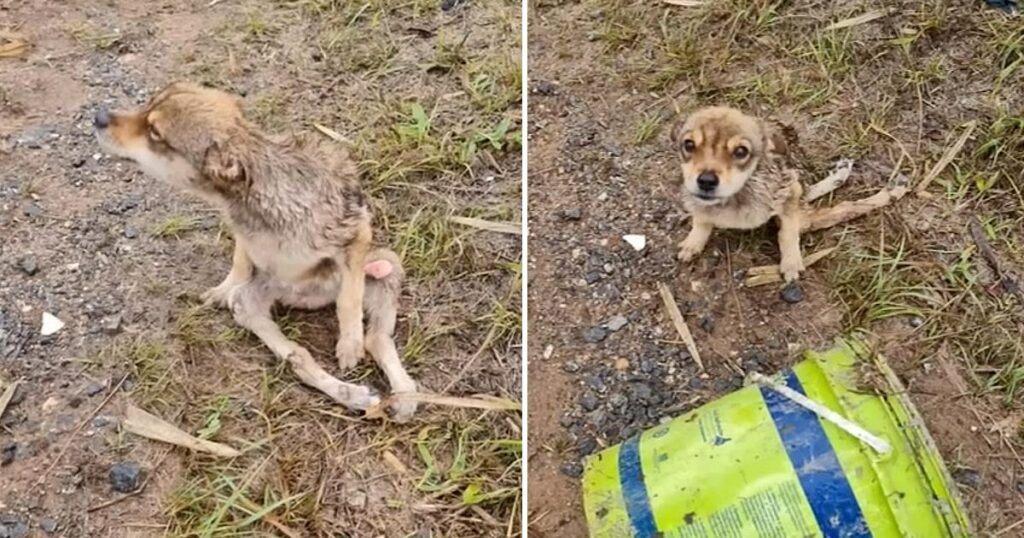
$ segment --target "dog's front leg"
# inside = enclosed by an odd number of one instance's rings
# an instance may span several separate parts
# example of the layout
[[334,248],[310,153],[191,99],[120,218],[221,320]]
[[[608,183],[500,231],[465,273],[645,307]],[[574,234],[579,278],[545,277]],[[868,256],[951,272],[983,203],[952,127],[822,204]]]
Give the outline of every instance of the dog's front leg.
[[677,257],[680,261],[688,262],[703,251],[713,231],[714,227],[710,222],[693,215],[691,222],[692,228],[686,238],[679,244],[680,250]]
[[339,265],[341,279],[339,294],[336,300],[336,307],[339,326],[339,334],[336,350],[336,355],[341,369],[347,369],[355,366],[365,356],[363,320],[363,303],[365,291],[365,278],[364,269],[372,235],[368,222],[360,225],[355,237],[345,251]]
[[201,298],[206,306],[214,305],[227,308],[232,290],[243,284],[252,277],[253,269],[252,263],[244,248],[236,237],[232,261],[232,266],[230,272],[218,286],[209,289],[202,294]]
[[797,207],[780,215],[779,220],[780,225],[778,233],[778,240],[781,256],[780,271],[786,282],[791,282],[797,279],[804,268],[800,246],[801,213]]

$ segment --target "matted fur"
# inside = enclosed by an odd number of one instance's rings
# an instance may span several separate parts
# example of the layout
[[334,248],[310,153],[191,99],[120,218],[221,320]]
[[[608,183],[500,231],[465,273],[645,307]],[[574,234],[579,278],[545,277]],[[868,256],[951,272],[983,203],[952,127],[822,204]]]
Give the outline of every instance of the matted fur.
[[[277,356],[290,362],[298,378],[352,409],[367,409],[381,400],[369,387],[342,382],[324,371],[304,348],[285,337],[270,315],[274,303],[315,310],[335,302],[340,330],[336,355],[342,370],[354,366],[367,350],[382,367],[395,392],[415,391],[416,385],[402,367],[393,340],[398,298],[403,274],[399,258],[388,249],[371,250],[371,214],[361,189],[355,164],[344,150],[328,142],[301,136],[282,137],[266,135],[245,119],[237,98],[220,91],[180,82],[167,86],[138,111],[100,112],[95,121],[98,140],[110,152],[135,161],[147,174],[196,194],[220,209],[236,240],[232,268],[225,280],[202,295],[207,303],[229,307],[238,323],[255,333]],[[378,279],[363,274],[367,264],[382,261],[391,264],[390,272]],[[415,411],[415,402],[400,402],[394,409],[396,418],[405,419]],[[364,311],[367,316],[367,334],[363,326]]]

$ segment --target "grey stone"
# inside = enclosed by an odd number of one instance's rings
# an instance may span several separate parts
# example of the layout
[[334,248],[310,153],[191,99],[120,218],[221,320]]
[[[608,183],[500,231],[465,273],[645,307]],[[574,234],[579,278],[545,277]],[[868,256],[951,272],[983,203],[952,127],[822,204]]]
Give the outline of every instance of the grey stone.
[[616,332],[623,328],[629,323],[629,319],[627,317],[620,315],[616,315],[610,319],[605,323],[605,327],[612,332]]
[[104,390],[105,385],[94,381],[91,381],[83,390],[83,394],[88,397],[92,397],[98,394]]
[[604,327],[598,326],[592,327],[585,330],[582,335],[583,340],[588,343],[600,343],[606,339],[608,332]]
[[137,227],[129,225],[124,226],[123,234],[125,238],[131,239],[136,238],[140,235],[140,231]]
[[141,485],[144,475],[144,471],[138,463],[130,462],[125,463],[121,463],[111,466],[109,474],[109,480],[114,490],[123,493],[129,493],[138,489]]
[[26,255],[19,260],[18,266],[26,275],[33,276],[38,272],[38,259],[33,255]]
[[981,476],[978,471],[968,468],[960,468],[951,472],[956,483],[976,489],[981,485]]
[[567,462],[560,467],[560,472],[564,475],[573,478],[580,478],[583,473],[583,468],[579,463],[575,462]]
[[43,209],[38,206],[35,202],[28,202],[23,211],[24,215],[34,219],[42,217],[44,213]]
[[601,271],[593,270],[586,273],[585,278],[586,283],[591,285],[596,283],[600,281],[605,276]]
[[582,408],[586,411],[592,411],[598,408],[600,402],[598,398],[593,393],[587,392],[581,398],[580,403]]
[[101,322],[101,328],[104,333],[108,335],[117,335],[121,330],[122,319],[121,315],[113,315],[104,318]]
[[793,304],[798,303],[804,300],[804,294],[802,289],[796,281],[792,281],[786,285],[781,292],[781,297],[786,303]]
[[4,466],[8,465],[14,461],[16,456],[17,450],[17,445],[14,443],[8,443],[3,446],[0,450],[0,466]]
[[540,80],[535,84],[534,89],[535,93],[542,95],[555,95],[558,90],[558,85],[552,82],[544,80]]
[[39,526],[46,534],[51,534],[57,531],[59,527],[59,524],[55,518],[48,516],[43,516],[39,521]]
[[574,207],[570,208],[559,210],[557,214],[560,219],[564,221],[579,221],[582,216],[582,209],[578,207]]

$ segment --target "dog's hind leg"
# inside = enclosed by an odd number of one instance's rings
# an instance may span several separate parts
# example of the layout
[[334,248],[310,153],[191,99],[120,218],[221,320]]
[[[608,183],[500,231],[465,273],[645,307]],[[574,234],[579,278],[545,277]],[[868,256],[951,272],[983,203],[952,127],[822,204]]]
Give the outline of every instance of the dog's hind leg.
[[[364,309],[367,320],[365,341],[366,351],[372,356],[387,378],[393,393],[414,392],[418,389],[415,382],[408,374],[403,366],[393,339],[403,272],[399,258],[394,252],[384,249],[378,249],[368,254],[366,269],[367,278],[364,303]],[[402,421],[412,416],[418,406],[415,401],[399,401],[391,406],[395,420]]]
[[876,194],[869,197],[854,201],[845,201],[831,207],[814,209],[805,209],[802,217],[801,232],[809,232],[828,228],[854,219],[865,215],[873,211],[886,206],[903,197],[908,190],[905,186],[885,187]]
[[332,376],[316,363],[309,351],[286,337],[271,317],[271,308],[275,300],[274,290],[258,278],[235,289],[230,296],[230,306],[237,323],[255,334],[277,357],[290,363],[293,371],[303,383],[319,390],[344,406],[358,410],[364,410],[379,403],[380,399],[369,387],[344,382]]
[[831,173],[824,179],[808,187],[804,194],[804,201],[809,203],[831,193],[846,183],[852,171],[853,161],[845,159],[836,163]]
[[362,222],[358,226],[355,236],[345,250],[342,258],[338,264],[341,277],[340,288],[336,301],[336,308],[339,327],[339,334],[336,349],[336,355],[341,369],[345,370],[355,366],[364,356],[363,306],[365,290],[365,276],[364,269],[372,237],[372,233],[368,222]]

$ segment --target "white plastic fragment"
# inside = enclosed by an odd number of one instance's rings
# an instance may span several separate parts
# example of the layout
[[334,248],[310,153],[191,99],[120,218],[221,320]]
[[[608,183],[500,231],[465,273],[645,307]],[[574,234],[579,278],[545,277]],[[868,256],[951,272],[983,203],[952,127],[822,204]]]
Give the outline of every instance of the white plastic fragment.
[[48,336],[55,334],[61,330],[64,327],[65,323],[55,316],[47,312],[43,312],[42,316],[41,335]]
[[646,244],[646,239],[645,235],[639,234],[628,234],[623,236],[623,239],[637,251],[641,251],[645,248]]

